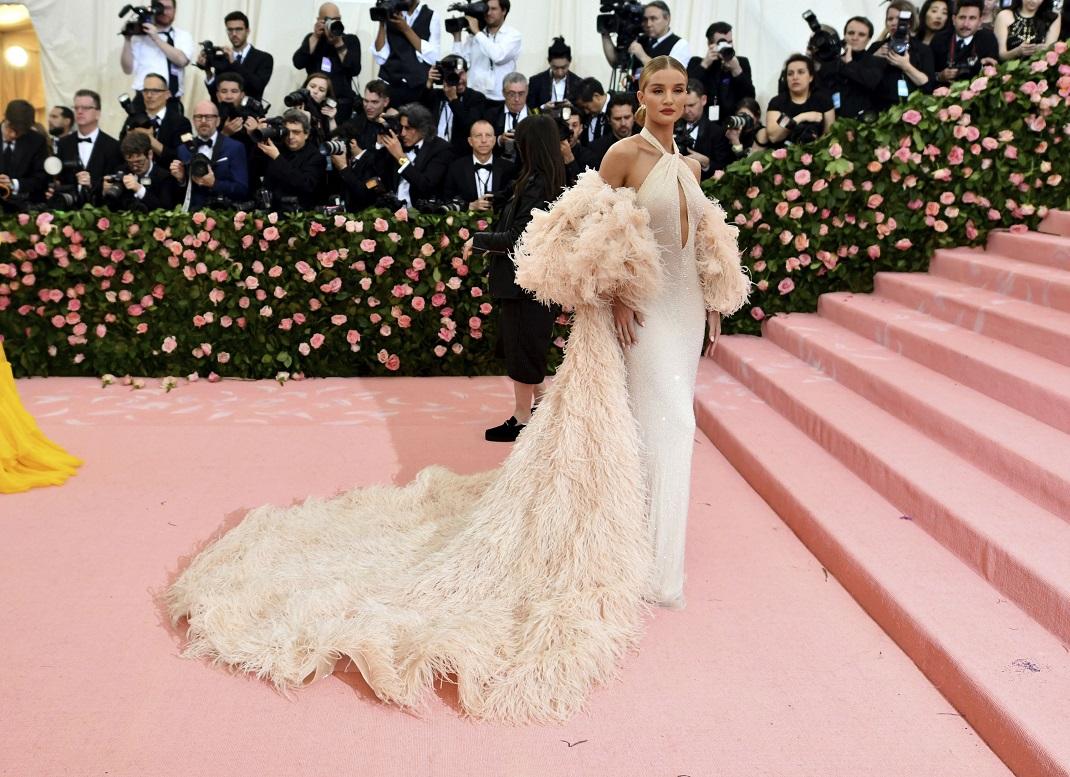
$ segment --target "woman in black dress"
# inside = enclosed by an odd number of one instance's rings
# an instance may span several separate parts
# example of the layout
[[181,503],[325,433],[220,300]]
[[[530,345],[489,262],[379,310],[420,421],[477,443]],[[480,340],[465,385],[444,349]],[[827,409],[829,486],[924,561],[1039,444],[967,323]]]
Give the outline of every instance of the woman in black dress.
[[1030,58],[1037,52],[1053,44],[1060,36],[1060,19],[1054,8],[1054,0],[1014,0],[1009,8],[1001,10],[996,17],[994,31],[999,42],[1000,58],[1004,61],[1017,58]]
[[521,169],[511,196],[494,231],[476,233],[464,246],[464,257],[466,261],[473,251],[487,254],[489,258],[489,290],[500,310],[500,351],[506,361],[507,373],[513,382],[515,406],[513,415],[501,425],[486,430],[487,441],[513,442],[530,419],[533,408],[542,396],[547,369],[547,354],[551,343],[553,326],[557,311],[536,301],[531,293],[517,286],[511,252],[530,220],[534,209],[544,209],[564,191],[566,176],[557,122],[548,115],[528,117],[518,125],[515,138],[521,161]]

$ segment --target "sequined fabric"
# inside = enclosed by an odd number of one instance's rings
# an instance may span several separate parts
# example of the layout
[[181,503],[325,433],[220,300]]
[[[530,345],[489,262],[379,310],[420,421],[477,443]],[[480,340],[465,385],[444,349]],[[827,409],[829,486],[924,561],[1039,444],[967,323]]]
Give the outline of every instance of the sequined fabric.
[[[636,204],[649,211],[652,228],[659,246],[664,275],[658,295],[648,303],[644,324],[639,331],[638,343],[626,351],[628,393],[640,431],[649,498],[650,527],[655,551],[655,571],[650,599],[665,605],[683,607],[684,555],[694,429],[693,392],[704,334],[705,312],[695,253],[695,232],[703,212],[705,198],[694,175],[678,153],[668,153],[646,128],[640,135],[664,154],[638,189]],[[688,232],[685,242],[681,227],[681,195],[686,199]]]

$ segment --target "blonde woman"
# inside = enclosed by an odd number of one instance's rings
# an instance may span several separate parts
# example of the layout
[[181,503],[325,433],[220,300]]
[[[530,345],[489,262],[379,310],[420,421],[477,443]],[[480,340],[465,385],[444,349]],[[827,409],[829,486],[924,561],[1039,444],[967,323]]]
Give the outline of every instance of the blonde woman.
[[337,662],[354,664],[381,700],[417,709],[443,676],[456,683],[460,706],[473,717],[512,723],[565,720],[582,708],[592,687],[616,677],[622,657],[637,645],[649,603],[683,606],[683,552],[694,428],[692,394],[705,324],[710,323],[710,347],[719,332],[719,314],[731,314],[746,301],[750,282],[741,269],[735,231],[699,188],[699,167],[681,156],[672,139],[672,125],[683,114],[687,73],[675,59],[655,57],[639,78],[644,132],[615,144],[599,171],[588,171],[548,208],[535,210],[514,251],[517,284],[543,301],[573,309],[573,323],[563,364],[499,470],[465,477],[431,466],[404,488],[363,488],[295,507],[260,507],[196,558],[167,593],[173,619],[188,618],[188,655],[210,657],[292,688],[332,673]]

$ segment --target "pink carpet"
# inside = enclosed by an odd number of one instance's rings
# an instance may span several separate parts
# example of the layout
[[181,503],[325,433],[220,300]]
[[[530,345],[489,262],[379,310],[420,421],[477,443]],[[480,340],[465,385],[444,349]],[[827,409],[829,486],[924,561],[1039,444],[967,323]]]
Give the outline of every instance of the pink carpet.
[[[449,462],[464,472],[495,466],[508,448],[482,442],[482,428],[500,421],[511,400],[502,379],[387,379],[185,385],[166,395],[154,382],[141,392],[80,379],[21,380],[20,393],[47,433],[88,462],[79,475],[63,487],[0,498],[3,562],[0,566],[0,660],[6,671],[0,690],[0,774],[24,777],[74,775],[218,777],[222,775],[332,775],[509,777],[843,775],[982,777],[1011,774],[998,757],[703,435],[696,439],[688,553],[687,610],[656,613],[638,653],[627,660],[620,681],[594,694],[589,712],[560,727],[503,728],[461,720],[447,690],[425,720],[379,705],[356,674],[338,674],[287,699],[262,682],[178,657],[180,642],[153,599],[197,548],[256,504],[330,494],[357,484],[407,480],[425,464]],[[860,524],[889,516],[889,505],[850,503],[844,493],[840,511]],[[805,475],[820,488],[828,473],[803,457],[785,463],[784,478]],[[762,438],[761,424],[748,446],[756,456],[781,441]],[[717,380],[704,366],[705,391],[714,397]],[[1009,681],[1028,683],[1033,674],[1023,669]],[[895,526],[924,533],[895,514]],[[740,393],[744,409],[759,401]]]

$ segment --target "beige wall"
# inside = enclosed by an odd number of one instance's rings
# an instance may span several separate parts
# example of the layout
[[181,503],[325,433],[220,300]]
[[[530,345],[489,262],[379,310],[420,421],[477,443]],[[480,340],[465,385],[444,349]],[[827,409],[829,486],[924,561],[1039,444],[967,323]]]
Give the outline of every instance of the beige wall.
[[[43,123],[48,111],[41,66],[40,44],[32,25],[24,28],[9,30],[0,30],[0,106],[5,105],[12,99],[20,98],[30,101],[35,107],[38,121]],[[9,46],[21,46],[29,55],[29,62],[24,68],[15,68],[2,59],[3,53]]]

